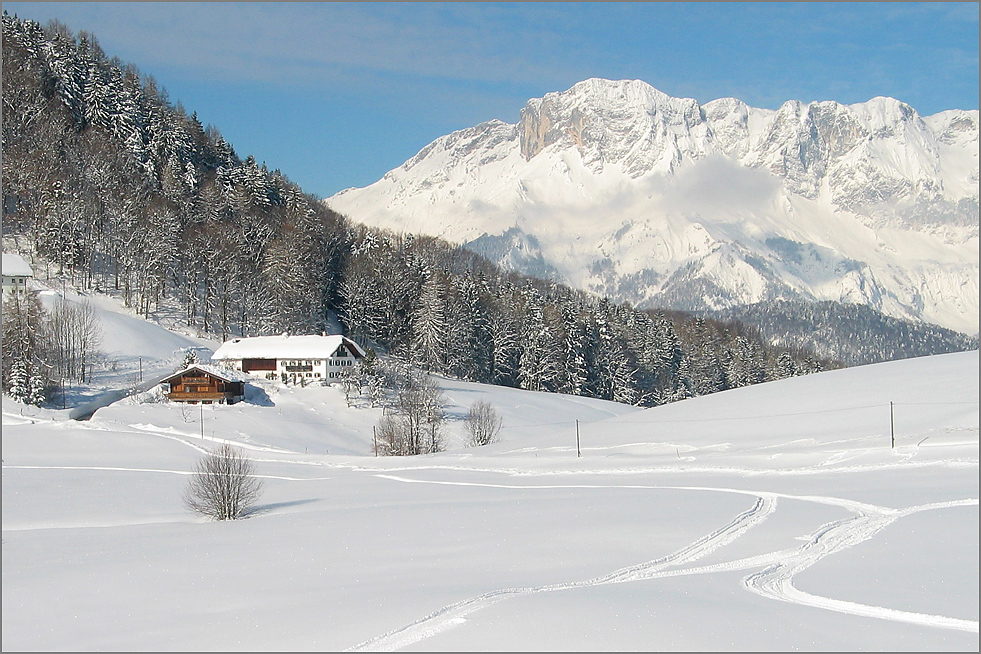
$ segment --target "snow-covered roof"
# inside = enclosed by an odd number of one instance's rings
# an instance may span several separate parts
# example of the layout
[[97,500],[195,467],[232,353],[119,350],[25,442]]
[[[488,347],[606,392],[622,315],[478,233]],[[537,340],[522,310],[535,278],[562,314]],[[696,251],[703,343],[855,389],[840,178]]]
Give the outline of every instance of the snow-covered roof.
[[249,375],[236,371],[227,369],[222,367],[205,364],[192,364],[192,365],[180,371],[173,373],[161,381],[166,382],[185,373],[192,370],[199,370],[208,373],[225,381],[234,382],[248,382],[255,379]]
[[33,277],[33,271],[30,266],[20,255],[11,253],[2,253],[2,274],[9,276],[26,276]]
[[331,357],[342,343],[347,346],[357,355],[363,356],[364,352],[357,344],[341,335],[283,335],[232,339],[223,343],[212,356],[212,361],[237,360],[250,358],[261,359],[325,359]]

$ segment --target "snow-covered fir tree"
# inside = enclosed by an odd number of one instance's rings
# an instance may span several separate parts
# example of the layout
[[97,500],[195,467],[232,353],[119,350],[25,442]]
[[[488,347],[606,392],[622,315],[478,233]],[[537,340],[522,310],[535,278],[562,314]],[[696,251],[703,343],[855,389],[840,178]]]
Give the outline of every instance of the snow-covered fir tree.
[[8,395],[17,402],[27,403],[30,396],[30,379],[27,368],[27,364],[22,360],[16,360],[12,364],[8,373]]

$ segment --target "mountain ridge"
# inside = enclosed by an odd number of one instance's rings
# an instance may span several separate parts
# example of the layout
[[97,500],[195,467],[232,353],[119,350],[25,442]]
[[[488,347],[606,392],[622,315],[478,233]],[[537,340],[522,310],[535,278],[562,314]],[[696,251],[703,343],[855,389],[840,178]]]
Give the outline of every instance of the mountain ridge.
[[688,310],[718,310],[775,299],[861,303],[890,316],[977,334],[978,292],[977,111],[948,110],[923,118],[899,99],[879,98],[856,104],[788,101],[776,110],[752,108],[736,98],[723,98],[700,105],[694,100],[668,96],[643,82],[590,79],[564,91],[529,100],[515,125],[495,119],[436,139],[414,157],[367,188],[344,190],[326,201],[333,208],[361,222],[398,231],[430,234],[463,244],[501,264],[523,272],[554,270],[554,278],[582,289],[644,307],[664,306]]

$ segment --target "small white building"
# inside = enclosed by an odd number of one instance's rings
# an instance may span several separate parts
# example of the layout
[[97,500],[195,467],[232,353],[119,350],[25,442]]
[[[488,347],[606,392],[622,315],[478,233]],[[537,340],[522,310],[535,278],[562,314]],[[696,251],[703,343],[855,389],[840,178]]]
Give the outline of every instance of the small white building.
[[27,280],[33,277],[33,271],[28,263],[19,254],[6,253],[2,253],[2,296],[4,300],[16,294],[24,296],[28,293]]
[[339,380],[342,374],[353,366],[366,353],[355,343],[342,335],[283,335],[232,339],[221,345],[211,358],[215,362],[235,370],[265,379],[284,379],[289,383],[320,382],[332,383]]

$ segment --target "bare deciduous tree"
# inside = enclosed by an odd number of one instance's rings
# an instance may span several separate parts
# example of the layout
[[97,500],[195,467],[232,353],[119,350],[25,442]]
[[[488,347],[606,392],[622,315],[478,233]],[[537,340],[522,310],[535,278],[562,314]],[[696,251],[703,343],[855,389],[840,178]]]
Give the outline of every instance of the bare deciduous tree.
[[255,467],[252,460],[235,448],[225,444],[198,461],[184,494],[184,502],[187,507],[196,512],[216,520],[232,520],[240,518],[259,500],[263,487],[263,482],[255,474]]
[[478,400],[472,404],[465,419],[466,427],[470,435],[469,446],[475,446],[486,445],[495,441],[502,424],[502,418],[490,403]]
[[60,298],[51,312],[50,321],[57,373],[69,379],[75,379],[84,383],[87,379],[86,371],[97,356],[102,337],[101,321],[89,301],[73,302]]
[[346,405],[350,408],[353,404],[355,396],[359,394],[362,386],[362,376],[359,367],[353,367],[344,370],[341,374],[341,387],[345,397]]
[[438,384],[430,376],[408,369],[398,376],[391,407],[392,414],[383,418],[378,427],[378,437],[385,453],[392,455],[413,455],[441,452],[445,446],[441,429],[443,420],[442,405],[445,400]]

